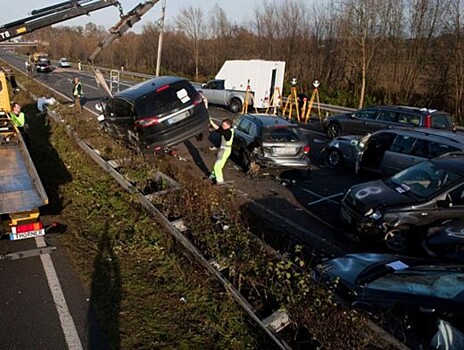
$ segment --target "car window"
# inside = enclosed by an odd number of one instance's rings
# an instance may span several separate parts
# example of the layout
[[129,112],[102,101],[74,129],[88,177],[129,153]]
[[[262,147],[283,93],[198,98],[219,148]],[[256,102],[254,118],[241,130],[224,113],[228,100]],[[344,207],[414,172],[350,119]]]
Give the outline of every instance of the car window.
[[211,81],[206,84],[206,87],[210,89],[224,89],[224,80],[213,80],[215,81]]
[[443,113],[441,114],[433,114],[431,117],[431,126],[432,128],[443,129],[451,129],[452,127],[452,119],[451,115]]
[[427,198],[439,192],[445,186],[459,179],[460,176],[452,172],[443,169],[433,162],[429,161],[424,161],[420,163],[404,170],[386,180],[386,183],[391,185],[398,193],[410,193],[420,198]]
[[401,135],[397,135],[390,148],[390,151],[398,153],[402,153],[409,154],[411,149],[413,145],[416,140],[416,138],[409,136]]
[[412,294],[433,296],[446,299],[453,299],[464,291],[464,272],[450,273],[443,271],[424,271],[420,269],[408,269],[405,271],[399,271],[379,278],[367,284],[368,289],[380,290]]
[[169,85],[167,88],[162,87],[150,94],[145,95],[138,99],[135,103],[136,108],[139,118],[144,118],[151,117],[177,109],[179,109],[189,104],[191,104],[197,94],[196,90],[188,83],[184,81],[180,81]]
[[396,122],[397,120],[397,116],[396,112],[386,111],[380,111],[379,115],[377,119],[382,121],[389,122]]
[[250,133],[249,132],[250,127],[251,123],[250,121],[244,118],[243,118],[239,124],[238,123],[237,129],[242,132],[246,134]]
[[419,157],[428,158],[427,141],[420,139],[416,139],[416,141],[412,146],[410,154]]
[[450,152],[460,152],[461,150],[459,148],[440,143],[436,142],[429,142],[429,153],[430,157],[437,157]]
[[420,124],[420,116],[412,114],[404,113],[398,113],[398,121],[399,123],[415,125],[415,126],[419,126]]
[[354,114],[356,118],[361,119],[376,119],[376,110],[374,109],[365,109],[367,110],[362,110],[355,113]]
[[273,127],[269,128],[263,128],[263,141],[272,142],[292,142],[300,140],[300,134],[297,128],[291,127]]
[[249,135],[253,136],[257,136],[257,127],[254,123],[250,123],[249,131]]
[[455,206],[463,206],[464,204],[464,185],[462,185],[457,188],[449,193],[450,196],[452,201],[452,205]]
[[111,100],[106,104],[106,114],[114,118],[126,118],[132,115],[132,105],[130,104],[126,101],[118,98],[115,98]]

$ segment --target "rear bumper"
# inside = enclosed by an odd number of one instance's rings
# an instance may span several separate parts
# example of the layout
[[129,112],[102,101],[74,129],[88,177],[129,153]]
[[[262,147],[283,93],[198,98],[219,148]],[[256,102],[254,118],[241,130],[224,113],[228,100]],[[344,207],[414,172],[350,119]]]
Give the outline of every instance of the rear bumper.
[[258,158],[258,163],[262,166],[272,168],[289,168],[308,169],[312,166],[309,158],[293,159],[271,158],[263,157]]

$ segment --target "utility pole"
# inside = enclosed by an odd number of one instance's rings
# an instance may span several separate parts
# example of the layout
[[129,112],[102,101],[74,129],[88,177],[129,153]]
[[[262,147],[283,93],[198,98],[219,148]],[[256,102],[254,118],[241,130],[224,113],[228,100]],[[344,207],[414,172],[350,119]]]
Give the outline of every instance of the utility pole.
[[168,0],[163,0],[162,7],[162,16],[159,21],[159,25],[160,29],[158,46],[157,57],[156,70],[156,74],[157,78],[159,76],[161,59],[162,46],[163,42],[163,38],[165,22],[166,6],[166,1]]

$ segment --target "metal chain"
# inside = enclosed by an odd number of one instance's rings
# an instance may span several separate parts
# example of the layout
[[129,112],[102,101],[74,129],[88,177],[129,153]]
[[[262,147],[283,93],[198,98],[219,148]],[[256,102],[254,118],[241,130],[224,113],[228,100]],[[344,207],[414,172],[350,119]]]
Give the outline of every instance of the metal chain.
[[117,5],[117,7],[119,11],[119,14],[120,18],[124,17],[124,12],[122,6],[122,5],[118,0]]

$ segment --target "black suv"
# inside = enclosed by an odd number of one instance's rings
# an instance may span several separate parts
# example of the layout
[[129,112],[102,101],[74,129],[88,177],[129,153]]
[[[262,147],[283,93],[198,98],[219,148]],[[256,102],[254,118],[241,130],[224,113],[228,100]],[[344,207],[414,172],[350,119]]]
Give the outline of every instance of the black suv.
[[344,135],[363,135],[367,133],[371,133],[381,129],[391,128],[412,127],[416,127],[440,129],[454,130],[455,127],[451,115],[445,112],[423,108],[400,106],[375,106],[364,108],[352,113],[331,116],[325,119],[324,124],[324,129],[330,139]]
[[310,160],[308,155],[310,150],[307,139],[298,126],[280,117],[261,114],[244,114],[237,121],[235,127],[234,138],[232,150],[233,154],[239,158],[247,170],[251,162],[264,167],[287,168],[294,168],[308,170],[310,169]]
[[180,143],[194,136],[198,136],[207,130],[209,116],[201,96],[188,81],[181,78],[164,76],[155,78],[131,87],[117,94],[106,103],[103,116],[99,118],[104,129],[112,136],[123,139],[140,151],[152,151],[157,152],[163,149]]
[[424,233],[425,229],[433,225],[437,225],[449,219],[458,219],[464,217],[464,153],[456,153],[436,158],[422,162],[404,170],[389,178],[373,181],[352,186],[347,192],[341,202],[341,219],[353,227],[358,235],[376,237],[382,239],[388,248],[399,251],[406,249],[410,242],[411,238],[420,238],[420,234]]

